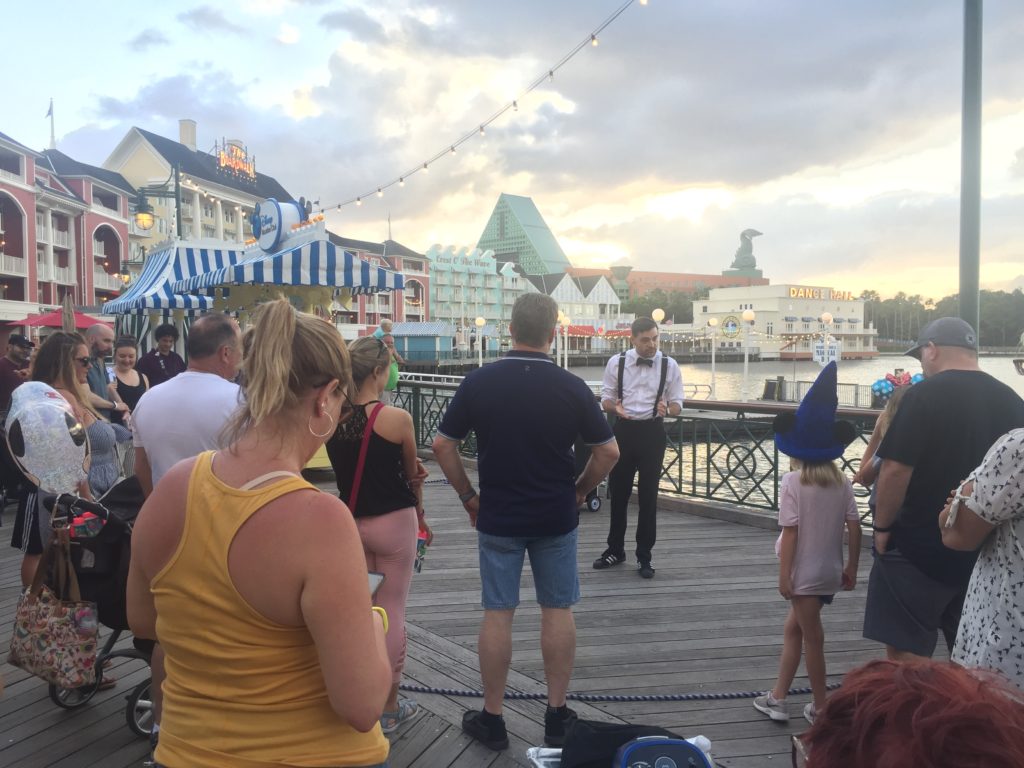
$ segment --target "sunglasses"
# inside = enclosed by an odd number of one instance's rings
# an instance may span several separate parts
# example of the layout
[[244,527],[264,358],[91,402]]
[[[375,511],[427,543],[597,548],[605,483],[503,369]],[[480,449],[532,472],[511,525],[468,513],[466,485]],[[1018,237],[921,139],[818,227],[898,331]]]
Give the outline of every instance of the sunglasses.
[[86,368],[90,367],[91,363],[91,358],[87,357],[77,357],[73,359],[83,367]]

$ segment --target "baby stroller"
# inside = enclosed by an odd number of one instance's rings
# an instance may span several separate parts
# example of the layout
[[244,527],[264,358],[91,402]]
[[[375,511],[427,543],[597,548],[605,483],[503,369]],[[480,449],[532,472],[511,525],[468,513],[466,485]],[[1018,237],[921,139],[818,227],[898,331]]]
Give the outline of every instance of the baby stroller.
[[[577,478],[582,474],[590,457],[591,453],[590,447],[583,442],[578,436],[574,445],[575,465],[575,473]],[[598,487],[591,490],[587,495],[583,505],[588,510],[592,512],[596,512],[600,510],[602,505],[601,491],[605,483],[601,483]]]
[[[101,687],[105,662],[114,658],[142,660],[148,667],[153,647],[153,641],[135,639],[132,647],[114,649],[122,634],[128,630],[126,599],[127,578],[130,561],[132,527],[145,498],[136,477],[130,477],[115,485],[96,504],[67,494],[44,499],[44,506],[52,512],[56,509],[55,517],[67,516],[68,522],[78,534],[72,538],[71,557],[83,599],[96,603],[99,622],[113,631],[97,654],[95,682],[78,688],[62,688],[50,684],[49,696],[57,705],[67,709],[75,709],[88,703]],[[152,711],[149,692],[151,682],[148,676],[127,695],[126,719],[130,728],[139,736],[149,736],[152,724]],[[75,526],[74,521],[89,512],[104,521],[100,529],[87,530],[82,522]]]

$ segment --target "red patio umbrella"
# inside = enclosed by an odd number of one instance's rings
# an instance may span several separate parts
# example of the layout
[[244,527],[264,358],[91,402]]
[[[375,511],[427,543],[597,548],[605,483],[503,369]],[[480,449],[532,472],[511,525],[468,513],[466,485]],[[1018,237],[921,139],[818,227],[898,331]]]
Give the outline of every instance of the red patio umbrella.
[[[35,327],[42,327],[63,328],[63,309],[57,309],[46,313],[30,316],[22,320],[8,321],[8,325]],[[73,315],[76,329],[86,329],[102,321],[88,315],[74,310]]]

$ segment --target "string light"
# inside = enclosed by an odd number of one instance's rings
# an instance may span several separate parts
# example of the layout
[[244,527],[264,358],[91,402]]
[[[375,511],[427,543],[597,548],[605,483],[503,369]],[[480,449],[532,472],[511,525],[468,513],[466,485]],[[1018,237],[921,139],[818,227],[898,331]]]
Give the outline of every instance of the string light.
[[[502,106],[475,128],[459,137],[456,141],[398,177],[376,187],[378,197],[382,197],[384,189],[396,185],[404,187],[406,179],[418,172],[429,173],[429,164],[448,154],[455,154],[458,146],[472,138],[485,135],[485,128],[510,111],[519,112],[519,100],[547,82],[553,81],[555,73],[562,67],[567,65],[588,43],[592,46],[598,46],[598,35],[636,2],[642,5],[647,5],[647,0],[625,0],[619,7],[557,62],[546,70],[513,99]],[[331,209],[341,210],[343,206],[354,203],[361,207],[363,197],[371,196],[375,187],[371,187],[369,191],[339,203],[320,207],[317,212],[324,212]]]

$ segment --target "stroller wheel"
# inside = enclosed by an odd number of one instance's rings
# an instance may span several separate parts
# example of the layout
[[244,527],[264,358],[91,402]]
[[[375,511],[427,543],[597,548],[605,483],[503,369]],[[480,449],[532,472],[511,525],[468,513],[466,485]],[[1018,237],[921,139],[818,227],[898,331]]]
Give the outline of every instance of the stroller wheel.
[[152,730],[154,719],[152,702],[150,694],[151,679],[147,679],[137,685],[130,694],[126,697],[127,703],[125,714],[128,727],[137,735],[141,737],[149,737]]
[[599,511],[602,505],[602,500],[599,494],[595,490],[588,495],[586,503],[588,509],[593,512]]
[[48,689],[49,695],[52,701],[59,706],[66,709],[76,709],[88,703],[98,690],[102,679],[102,672],[98,669],[95,682],[87,685],[75,688],[64,688],[51,684]]

